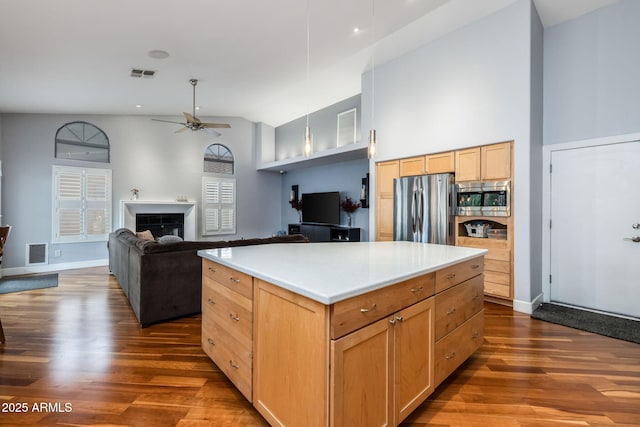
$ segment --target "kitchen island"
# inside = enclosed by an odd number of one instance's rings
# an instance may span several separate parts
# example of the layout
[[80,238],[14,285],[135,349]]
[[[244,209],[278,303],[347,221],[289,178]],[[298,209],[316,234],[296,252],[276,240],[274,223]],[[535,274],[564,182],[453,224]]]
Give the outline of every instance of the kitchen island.
[[437,386],[481,345],[483,324],[482,275],[486,250],[405,242],[359,242],[346,245],[332,243],[250,246],[198,251],[203,260],[202,346],[204,350],[271,425],[312,426],[397,425],[431,394]]

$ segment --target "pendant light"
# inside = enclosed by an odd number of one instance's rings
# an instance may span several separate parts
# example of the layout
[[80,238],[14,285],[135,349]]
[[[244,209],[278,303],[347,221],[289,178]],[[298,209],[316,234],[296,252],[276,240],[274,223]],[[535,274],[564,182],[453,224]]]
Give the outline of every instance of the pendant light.
[[309,4],[309,0],[307,0],[306,5],[306,63],[307,85],[307,105],[306,124],[304,138],[304,154],[307,158],[312,154],[313,150],[313,140],[309,124],[309,107],[310,85],[310,78],[309,80],[310,72],[310,25],[309,23],[310,19]]
[[374,127],[375,94],[375,0],[372,0],[372,43],[371,47],[372,53],[371,86],[371,128],[369,132],[368,157],[370,159],[374,158],[376,154],[377,144],[376,131]]

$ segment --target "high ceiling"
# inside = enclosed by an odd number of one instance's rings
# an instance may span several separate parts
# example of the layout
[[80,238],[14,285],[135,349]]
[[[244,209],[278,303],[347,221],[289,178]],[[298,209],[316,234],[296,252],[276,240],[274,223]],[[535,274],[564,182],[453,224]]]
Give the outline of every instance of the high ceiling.
[[[198,116],[238,116],[276,126],[360,92],[360,75],[371,67],[372,47],[375,32],[375,58],[378,65],[511,4],[517,0],[374,0],[309,0],[309,7],[303,0],[101,0],[0,0],[0,112],[39,113],[135,114],[179,116],[181,111],[191,111],[192,95],[189,78],[199,78],[196,103],[201,106]],[[552,26],[612,3],[617,0],[534,0],[544,25]],[[131,68],[157,71],[154,78],[132,78]],[[170,54],[167,59],[154,59],[148,55],[151,50],[164,50]],[[307,76],[307,15],[309,24],[309,80]]]

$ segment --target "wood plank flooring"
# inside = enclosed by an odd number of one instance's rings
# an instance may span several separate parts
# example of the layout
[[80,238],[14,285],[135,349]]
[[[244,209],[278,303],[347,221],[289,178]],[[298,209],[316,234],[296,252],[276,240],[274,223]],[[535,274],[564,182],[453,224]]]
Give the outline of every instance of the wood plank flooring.
[[[40,290],[0,295],[0,313],[7,341],[0,346],[0,426],[39,425],[82,426],[94,425],[143,426],[265,426],[265,421],[227,380],[200,348],[200,316],[194,316],[141,329],[118,284],[105,267],[61,272],[58,287]],[[536,320],[505,307],[487,303],[485,313],[485,342],[479,351],[435,391],[433,395],[406,420],[403,426],[496,426],[500,427],[567,426],[640,426],[640,345],[604,337]]]

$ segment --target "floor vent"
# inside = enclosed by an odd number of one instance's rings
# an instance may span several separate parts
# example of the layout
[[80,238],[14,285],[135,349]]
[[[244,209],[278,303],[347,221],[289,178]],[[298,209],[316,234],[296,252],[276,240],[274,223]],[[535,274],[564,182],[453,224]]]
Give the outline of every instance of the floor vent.
[[48,243],[31,243],[27,244],[26,251],[26,266],[35,265],[48,264]]

